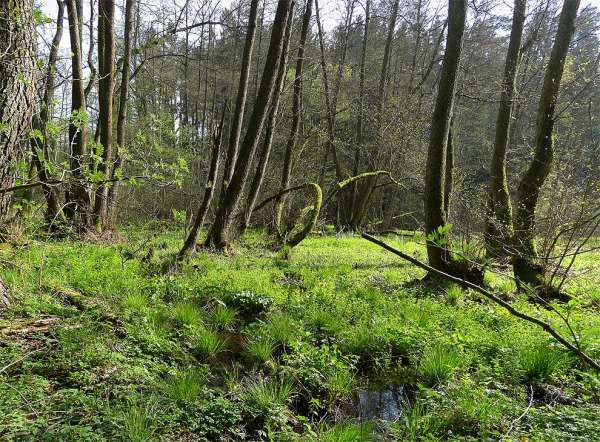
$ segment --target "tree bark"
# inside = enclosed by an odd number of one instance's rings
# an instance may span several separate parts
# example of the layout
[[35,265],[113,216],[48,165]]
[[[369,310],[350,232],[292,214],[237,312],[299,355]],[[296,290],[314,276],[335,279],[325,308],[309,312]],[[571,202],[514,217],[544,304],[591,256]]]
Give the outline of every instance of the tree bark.
[[[131,71],[132,41],[133,16],[136,0],[126,0],[125,9],[123,56],[123,61],[121,75],[121,83],[119,93],[119,104],[117,118],[115,157],[114,172],[118,171],[121,167],[121,157],[118,149],[125,146],[125,126],[127,117],[128,107],[129,86]],[[109,188],[108,197],[108,209],[109,215],[106,220],[111,223],[114,221],[115,216],[114,212],[116,208],[118,183],[117,181]]]
[[[309,31],[312,12],[312,0],[307,0],[302,22],[301,30],[298,49],[294,82],[292,109],[292,121],[289,135],[286,144],[282,172],[280,189],[285,189],[290,186],[293,158],[293,154],[297,141],[300,125],[302,110],[302,98],[303,74],[306,42]],[[280,225],[286,194],[275,200],[274,217],[275,227]]]
[[[13,186],[15,181],[13,167],[22,157],[24,144],[31,126],[32,117],[35,101],[35,77],[36,73],[35,44],[35,30],[33,18],[33,0],[5,0],[0,3],[0,187],[4,188]],[[4,219],[8,213],[10,202],[10,193],[0,195],[0,220]]]
[[219,125],[215,132],[213,139],[210,164],[206,182],[204,196],[195,218],[194,223],[182,248],[179,252],[176,260],[180,262],[193,255],[198,241],[199,234],[211,204],[214,193],[219,167],[219,162],[221,154],[221,149],[223,137],[223,128],[226,111],[226,107],[224,104]]
[[514,241],[515,255],[513,265],[515,278],[522,283],[530,286],[537,287],[545,284],[542,266],[537,261],[537,252],[535,242],[535,213],[541,189],[550,172],[552,166],[554,153],[553,144],[553,133],[555,118],[555,109],[566,59],[575,28],[575,22],[580,0],[565,0],[560,16],[558,28],[545,74],[538,109],[535,144],[533,159],[521,180],[518,188],[514,226]]
[[[115,7],[114,0],[99,0],[98,19],[99,75],[98,92],[99,112],[98,116],[99,134],[99,140],[102,147],[102,162],[97,169],[103,173],[105,181],[110,180],[112,173],[113,149],[113,98],[114,76],[115,43],[114,39]],[[101,232],[103,228],[108,227],[107,221],[108,209],[108,194],[109,184],[102,184],[97,187],[94,208],[94,223],[97,231]]]
[[238,153],[247,96],[252,54],[256,31],[259,0],[252,0],[250,6],[250,11],[242,59],[242,63],[236,102],[231,128],[221,190],[222,196],[226,195],[226,190],[232,178],[236,165]]
[[516,81],[521,54],[521,45],[523,30],[526,14],[526,0],[515,0],[514,4],[511,33],[505,67],[499,108],[497,117],[495,139],[490,168],[490,187],[488,203],[488,215],[485,238],[487,255],[492,256],[505,256],[508,251],[507,247],[510,243],[513,234],[512,217],[512,207],[506,172],[506,158],[511,130],[511,122],[513,115],[513,105],[516,93]]
[[[426,235],[435,235],[438,228],[446,224],[446,217],[444,199],[445,192],[446,160],[449,128],[452,116],[457,74],[459,69],[467,7],[467,0],[451,0],[449,4],[448,21],[448,31],[445,54],[443,59],[437,97],[433,115],[426,167],[424,201]],[[444,271],[447,267],[448,256],[441,245],[443,238],[438,237],[437,240],[427,240],[428,259],[431,266]]]
[[284,37],[284,46],[282,58],[279,64],[274,96],[272,102],[262,149],[256,171],[249,190],[248,195],[246,208],[240,232],[244,233],[249,225],[256,201],[264,178],[272,147],[274,132],[276,126],[280,100],[287,71],[288,54],[293,17],[292,11],[288,19],[288,23]]
[[205,243],[206,246],[221,250],[228,246],[230,239],[230,230],[240,203],[242,192],[246,184],[251,162],[255,154],[257,145],[265,122],[270,104],[273,98],[278,67],[283,55],[284,37],[290,11],[293,6],[293,0],[279,0],[274,22],[271,33],[271,38],[266,61],[256,102],[252,113],[249,119],[248,128],[241,146],[232,178],[221,200],[215,219]]
[[42,135],[42,139],[33,136],[31,140],[32,150],[32,158],[38,173],[38,178],[43,184],[41,185],[46,203],[45,220],[49,229],[53,229],[62,213],[59,202],[58,194],[54,188],[47,184],[52,178],[46,163],[49,159],[50,143],[55,144],[49,137],[46,131],[46,127],[52,115],[53,100],[55,91],[56,69],[59,48],[63,32],[63,24],[65,5],[64,0],[57,0],[57,9],[56,30],[51,45],[48,57],[44,90],[40,106],[39,118],[34,117],[34,127],[38,129]]

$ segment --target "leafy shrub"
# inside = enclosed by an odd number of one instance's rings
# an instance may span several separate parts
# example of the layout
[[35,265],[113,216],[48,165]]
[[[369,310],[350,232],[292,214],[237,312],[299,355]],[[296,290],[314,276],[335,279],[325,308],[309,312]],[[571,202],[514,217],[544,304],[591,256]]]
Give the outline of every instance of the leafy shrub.
[[273,304],[272,298],[265,297],[249,291],[241,292],[230,294],[225,297],[225,302],[229,308],[230,307],[236,310],[243,319],[248,320],[254,319],[267,313]]

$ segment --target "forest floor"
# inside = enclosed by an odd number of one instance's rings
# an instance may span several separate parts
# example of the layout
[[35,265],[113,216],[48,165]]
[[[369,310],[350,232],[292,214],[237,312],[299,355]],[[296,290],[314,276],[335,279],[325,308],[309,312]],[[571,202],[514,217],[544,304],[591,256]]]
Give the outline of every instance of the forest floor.
[[[264,440],[287,441],[452,440],[587,441],[600,440],[600,379],[539,329],[515,318],[474,293],[450,284],[434,288],[415,281],[425,273],[359,237],[311,237],[295,248],[289,260],[267,248],[260,233],[253,233],[238,244],[232,257],[201,253],[177,274],[163,275],[160,265],[178,250],[183,233],[158,227],[153,230],[127,229],[120,240],[111,242],[43,241],[29,237],[0,245],[0,276],[12,294],[12,306],[0,312],[0,440],[130,440]],[[600,254],[588,254],[578,260],[568,291],[578,300],[565,306],[586,351],[600,359]],[[551,313],[519,297],[511,280],[488,271],[485,283],[524,311],[544,318]],[[393,238],[385,240],[408,253],[424,257],[422,238]]]

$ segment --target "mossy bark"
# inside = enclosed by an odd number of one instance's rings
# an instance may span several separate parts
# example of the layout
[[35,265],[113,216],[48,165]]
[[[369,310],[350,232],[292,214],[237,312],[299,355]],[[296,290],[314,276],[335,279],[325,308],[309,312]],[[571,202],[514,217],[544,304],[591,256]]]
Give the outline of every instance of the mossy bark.
[[516,210],[514,222],[514,243],[515,255],[513,265],[514,275],[521,284],[537,287],[544,284],[543,267],[539,264],[535,241],[535,221],[537,205],[542,187],[551,170],[554,155],[553,142],[553,133],[555,118],[555,110],[566,58],[575,28],[575,22],[580,0],[566,0],[563,4],[556,36],[544,77],[538,110],[536,131],[535,146],[532,160],[521,180],[518,188]]
[[[446,162],[448,138],[453,109],[456,81],[460,63],[467,8],[466,0],[449,1],[448,26],[448,31],[445,54],[443,60],[437,98],[433,115],[426,167],[424,201],[426,234],[434,234],[439,227],[446,225],[445,196]],[[428,259],[431,266],[441,270],[448,269],[448,255],[439,241],[429,240],[427,244]]]
[[506,157],[510,137],[513,108],[516,92],[516,81],[521,53],[521,43],[526,13],[526,0],[515,0],[514,5],[511,31],[506,61],[499,108],[497,118],[494,145],[490,167],[490,187],[488,201],[488,217],[486,225],[485,239],[486,249],[488,256],[506,256],[513,235],[512,216],[512,207],[508,184],[506,169]]

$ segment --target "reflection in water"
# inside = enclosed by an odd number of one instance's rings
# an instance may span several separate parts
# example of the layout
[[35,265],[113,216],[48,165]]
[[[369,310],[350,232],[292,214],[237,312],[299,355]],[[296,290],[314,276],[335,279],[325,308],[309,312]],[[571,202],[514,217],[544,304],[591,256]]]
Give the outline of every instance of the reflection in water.
[[396,421],[401,416],[403,403],[404,385],[392,386],[388,388],[380,390],[359,390],[356,404],[358,413],[361,420],[369,420],[378,419],[388,421]]

